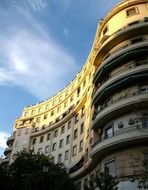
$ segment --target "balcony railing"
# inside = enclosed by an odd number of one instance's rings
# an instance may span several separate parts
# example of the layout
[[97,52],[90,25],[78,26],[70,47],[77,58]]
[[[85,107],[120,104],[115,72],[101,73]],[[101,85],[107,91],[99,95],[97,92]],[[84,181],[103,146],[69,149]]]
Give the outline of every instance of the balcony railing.
[[94,95],[100,87],[105,83],[111,79],[121,74],[122,74],[127,71],[129,72],[129,71],[134,69],[137,68],[142,67],[143,69],[143,66],[148,64],[148,59],[144,59],[146,60],[136,61],[132,61],[129,65],[125,65],[125,67],[111,74],[110,73],[107,77],[103,77],[106,79],[101,82],[97,84],[99,85],[95,88],[95,89],[93,93]]
[[132,110],[132,105],[136,105],[137,103],[144,106],[144,107],[148,107],[147,100],[148,102],[148,91],[138,91],[131,93],[123,95],[125,96],[120,96],[119,98],[109,101],[109,102],[102,105],[98,106],[98,109],[95,109],[94,112],[92,119],[92,128],[94,128],[95,129],[98,125],[103,126],[101,125],[105,125],[106,122],[122,114],[123,113],[127,112]]
[[123,96],[121,96],[115,99],[108,102],[109,103],[104,104],[100,107],[100,111],[109,106],[119,102],[122,100],[129,98],[134,96],[148,93],[147,91],[142,92],[144,91],[138,91],[136,92],[126,94]]
[[99,46],[98,53],[96,58],[97,58],[94,63],[94,65],[98,65],[98,67],[103,60],[106,55],[108,56],[106,57],[108,58],[116,52],[117,51],[110,53],[112,54],[107,55],[111,49],[116,45],[120,43],[120,42],[128,39],[133,38],[133,37],[138,35],[139,32],[141,35],[145,35],[148,27],[148,24],[147,19],[143,19],[138,22],[134,22],[130,24],[130,23],[126,26],[121,29],[120,29],[108,37],[106,41],[104,41],[104,43]]
[[92,147],[91,156],[94,156],[97,152],[98,154],[98,156],[102,156],[108,152],[109,154],[109,151],[115,150],[116,147],[117,149],[124,146],[129,146],[131,141],[132,144],[138,143],[139,141],[143,142],[147,142],[148,134],[148,125],[146,128],[143,124],[143,121],[140,122],[135,124],[128,127],[123,128],[113,132],[113,133],[108,136],[105,135],[100,138],[102,139],[100,139],[93,144]]
[[118,130],[111,132],[113,133],[107,134],[103,134],[100,139],[95,142],[92,146],[93,147],[97,144],[103,141],[107,140],[111,138],[115,138],[113,137],[124,134],[132,131],[145,129],[147,128],[142,126],[144,125],[142,123],[144,122],[140,122],[135,124],[134,124],[128,127],[123,127],[122,129],[118,129]]

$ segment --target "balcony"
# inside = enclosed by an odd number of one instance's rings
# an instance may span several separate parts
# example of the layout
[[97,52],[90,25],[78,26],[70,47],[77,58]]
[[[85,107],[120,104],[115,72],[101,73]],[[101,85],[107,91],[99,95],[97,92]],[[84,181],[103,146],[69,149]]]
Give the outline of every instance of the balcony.
[[[131,76],[137,73],[141,73],[146,72],[148,71],[148,61],[146,61],[144,65],[144,62],[143,65],[137,65],[135,62],[130,65],[132,66],[128,65],[128,66],[113,74],[109,76],[107,80],[103,82],[99,86],[94,93],[93,100],[94,103],[95,101],[98,97],[102,90],[103,90],[109,86],[110,86],[114,83],[119,81],[121,82],[125,77],[127,80],[128,76]],[[121,84],[120,82],[120,86],[121,88]],[[130,83],[131,82],[127,83],[130,84]]]
[[[124,64],[129,60],[132,59],[134,60],[137,56],[138,59],[139,56],[143,56],[147,55],[148,47],[148,41],[145,40],[138,43],[132,44],[127,45],[115,51],[106,58],[97,69],[94,76],[93,83],[97,83],[103,79],[105,75],[115,68],[119,67],[119,65]],[[137,55],[137,53],[138,54],[138,58]]]
[[94,130],[98,128],[98,126],[100,127],[104,125],[115,118],[123,114],[131,112],[135,110],[136,109],[147,108],[148,106],[148,92],[138,91],[136,92],[130,93],[120,97],[107,103],[108,104],[102,104],[104,105],[100,106],[100,111],[97,111],[93,117],[94,119],[94,121],[92,121],[92,127]]
[[[120,91],[118,90],[123,90],[136,84],[142,83],[148,80],[148,73],[146,68],[145,72],[139,72],[137,69],[137,73],[135,72],[134,74],[134,72],[130,74],[127,75],[129,76],[123,76],[117,80],[116,80],[109,85],[105,87],[107,88],[102,89],[102,91],[100,91],[99,90],[99,88],[95,95],[92,102],[96,106],[103,103],[105,101],[113,96],[113,94],[117,94],[115,93]],[[99,92],[98,94],[98,90]]]
[[131,126],[131,127],[124,128],[114,132],[109,138],[102,137],[102,139],[94,144],[92,148],[91,155],[91,157],[95,157],[98,159],[99,159],[105,155],[110,153],[121,148],[122,150],[122,148],[134,145],[138,145],[141,143],[147,143],[148,139],[148,128],[144,128],[142,124],[142,122],[140,122],[136,124]]
[[4,152],[5,157],[6,156],[12,151],[12,147],[7,147]]
[[95,60],[94,65],[100,65],[100,64],[107,53],[114,47],[121,42],[133,37],[140,35],[138,34],[142,35],[147,34],[148,28],[148,24],[147,20],[141,20],[141,21],[133,23],[134,24],[130,23],[126,26],[122,28],[114,33],[109,37],[104,42],[100,47],[98,50],[98,53]]
[[13,134],[12,136],[10,136],[7,140],[7,142],[6,142],[9,147],[9,144],[13,142],[15,137],[14,136]]

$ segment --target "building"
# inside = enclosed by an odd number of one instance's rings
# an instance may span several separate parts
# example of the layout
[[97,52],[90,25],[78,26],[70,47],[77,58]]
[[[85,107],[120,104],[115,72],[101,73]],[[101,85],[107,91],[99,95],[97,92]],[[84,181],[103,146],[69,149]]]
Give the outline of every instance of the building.
[[[11,164],[13,160],[13,155],[18,151],[24,149],[28,150],[32,149],[36,152],[42,152],[52,158],[56,164],[58,162],[63,162],[72,178],[76,180],[77,184],[83,189],[84,184],[97,172],[107,170],[112,176],[116,176],[120,181],[119,186],[119,190],[137,190],[137,182],[134,177],[148,171],[148,166],[143,164],[143,160],[148,160],[148,59],[148,0],[123,0],[118,4],[108,13],[104,19],[99,22],[91,51],[82,69],[72,81],[61,91],[49,99],[31,106],[25,107],[21,116],[14,122],[13,135],[7,141],[8,149],[7,147],[4,153]],[[133,178],[133,183],[129,180]]]

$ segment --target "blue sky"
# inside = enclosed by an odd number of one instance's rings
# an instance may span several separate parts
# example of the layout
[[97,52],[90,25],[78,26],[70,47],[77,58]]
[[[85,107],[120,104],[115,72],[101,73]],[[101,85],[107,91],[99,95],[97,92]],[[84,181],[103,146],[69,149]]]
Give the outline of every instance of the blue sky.
[[0,156],[4,150],[6,138],[11,135],[14,120],[21,114],[24,106],[33,104],[41,100],[48,98],[66,85],[69,81],[73,79],[76,74],[81,68],[85,61],[91,48],[97,25],[99,20],[111,9],[113,5],[121,0],[40,0],[0,0]]

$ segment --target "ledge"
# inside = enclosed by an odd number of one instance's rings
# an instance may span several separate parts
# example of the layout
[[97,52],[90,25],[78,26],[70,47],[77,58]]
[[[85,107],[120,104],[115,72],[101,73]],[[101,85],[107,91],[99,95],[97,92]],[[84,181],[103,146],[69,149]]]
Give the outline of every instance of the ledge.
[[139,145],[139,143],[146,143],[148,139],[148,129],[146,128],[142,128],[142,124],[137,124],[133,126],[125,129],[122,129],[119,131],[114,132],[114,134],[112,137],[104,139],[102,141],[95,143],[93,147],[92,148],[91,153],[91,157],[97,156],[97,159],[99,159],[105,155],[109,153],[118,149],[132,145]]

